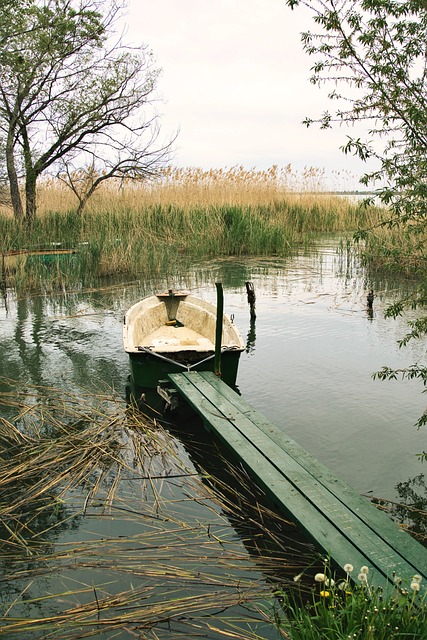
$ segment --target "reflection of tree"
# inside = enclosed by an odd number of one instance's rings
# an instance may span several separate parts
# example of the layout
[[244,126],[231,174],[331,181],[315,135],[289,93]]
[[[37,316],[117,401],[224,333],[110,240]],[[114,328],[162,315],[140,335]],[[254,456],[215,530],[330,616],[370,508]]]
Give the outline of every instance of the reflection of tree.
[[398,483],[396,487],[400,501],[398,502],[389,501],[373,497],[372,501],[387,512],[392,518],[423,544],[427,547],[427,489],[424,474],[420,474],[406,481]]
[[[44,307],[41,297],[36,297],[31,303],[31,312],[29,306],[29,302],[26,298],[18,299],[17,304],[17,320],[15,330],[15,340],[26,373],[35,384],[39,384],[43,379],[43,354],[41,336],[41,330],[43,326]],[[29,343],[26,337],[27,323],[31,323],[31,332],[32,344]]]
[[110,387],[123,377],[123,363],[116,357],[112,357],[116,350],[121,354],[121,344],[119,332],[117,341],[111,340],[110,329],[120,327],[120,322],[113,317],[110,308],[106,311],[102,301],[98,301],[96,307],[88,301],[88,295],[72,295],[62,299],[39,296],[18,298],[14,302],[7,321],[12,331],[7,332],[0,345],[0,374],[22,381],[24,385],[28,382],[38,385],[51,385],[56,388],[63,382],[67,389],[72,384],[78,386],[92,386],[104,383]]

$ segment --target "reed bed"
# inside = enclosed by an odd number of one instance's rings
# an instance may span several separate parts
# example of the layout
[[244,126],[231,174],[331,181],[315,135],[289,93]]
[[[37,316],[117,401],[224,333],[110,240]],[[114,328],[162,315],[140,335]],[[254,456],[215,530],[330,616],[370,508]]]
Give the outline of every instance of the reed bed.
[[[286,198],[299,202],[312,203],[319,194],[323,195],[330,190],[326,186],[325,170],[312,167],[307,167],[300,171],[294,170],[290,164],[283,167],[274,165],[265,170],[249,169],[238,166],[206,170],[195,167],[180,168],[168,165],[154,177],[143,182],[130,180],[120,181],[108,181],[99,188],[88,202],[87,210],[95,213],[100,209],[104,209],[110,205],[117,209],[143,209],[155,206],[167,207],[172,206],[186,210],[201,207],[205,208],[223,206],[261,206],[272,205]],[[37,206],[40,216],[53,211],[64,213],[76,209],[77,199],[70,189],[60,180],[48,177],[39,181]],[[334,172],[333,181],[342,189],[344,184],[354,184],[354,177],[343,172]],[[4,215],[10,215],[10,211],[3,206],[0,211]],[[82,171],[77,178],[81,179]]]
[[[106,185],[96,193],[83,215],[78,215],[66,189],[60,182],[51,180],[41,184],[39,194],[39,215],[31,229],[16,224],[9,214],[0,215],[0,249],[3,253],[15,249],[49,247],[75,248],[78,253],[68,261],[62,260],[55,264],[28,267],[25,259],[13,271],[13,281],[15,288],[68,288],[80,284],[91,287],[98,278],[118,274],[153,274],[168,268],[176,269],[182,262],[213,256],[272,255],[286,256],[311,243],[318,232],[353,232],[378,220],[378,210],[360,208],[347,199],[319,192],[322,176],[314,170],[307,170],[299,182],[289,167],[282,169],[274,167],[267,171],[245,170],[239,166],[227,170],[165,169],[155,182]],[[11,277],[5,264],[6,277]]]
[[417,275],[425,276],[427,260],[427,234],[425,226],[419,224],[415,233],[411,225],[387,227],[375,228],[366,234],[363,253],[366,263],[372,268],[394,271],[406,276]]
[[208,469],[192,464],[179,442],[154,419],[150,419],[109,392],[82,392],[75,396],[37,386],[19,390],[12,381],[1,379],[0,384],[2,414],[14,412],[13,419],[0,418],[0,566],[3,587],[0,597],[0,636],[34,638],[140,637],[145,638],[201,637],[259,638],[260,625],[271,623],[257,604],[270,597],[274,585],[283,584],[311,560],[312,549],[292,540],[293,525],[271,512],[261,501],[258,493],[241,471],[223,459],[221,469],[227,469],[227,477],[216,478]]

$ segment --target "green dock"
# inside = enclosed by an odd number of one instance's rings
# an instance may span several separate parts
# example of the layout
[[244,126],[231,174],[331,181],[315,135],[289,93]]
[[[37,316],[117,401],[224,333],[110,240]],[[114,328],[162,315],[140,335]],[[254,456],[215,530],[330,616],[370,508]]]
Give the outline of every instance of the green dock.
[[204,424],[243,465],[275,506],[298,524],[319,550],[340,566],[350,563],[357,569],[364,565],[370,567],[371,584],[385,588],[393,584],[393,571],[407,583],[415,573],[422,576],[424,591],[427,583],[427,550],[371,503],[334,474],[247,403],[234,391],[211,372],[185,372],[167,376],[177,391],[202,419]]

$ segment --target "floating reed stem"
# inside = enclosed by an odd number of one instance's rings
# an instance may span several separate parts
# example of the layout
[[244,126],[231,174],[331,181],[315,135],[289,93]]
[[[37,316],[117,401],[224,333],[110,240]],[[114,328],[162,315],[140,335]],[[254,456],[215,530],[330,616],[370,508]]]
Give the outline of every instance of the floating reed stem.
[[[293,526],[263,505],[257,488],[216,449],[207,451],[196,435],[180,440],[124,402],[115,392],[91,393],[85,390],[75,395],[33,385],[22,391],[11,380],[1,379],[0,407],[16,417],[0,419],[0,561],[2,585],[0,616],[0,634],[11,638],[59,636],[66,639],[93,637],[103,630],[147,637],[161,624],[170,624],[172,633],[209,633],[212,624],[229,638],[258,638],[249,628],[252,619],[257,625],[264,620],[256,603],[271,596],[272,585],[287,579],[301,571],[304,555],[311,560],[311,548],[303,546],[294,553]],[[91,584],[86,583],[90,571]]]

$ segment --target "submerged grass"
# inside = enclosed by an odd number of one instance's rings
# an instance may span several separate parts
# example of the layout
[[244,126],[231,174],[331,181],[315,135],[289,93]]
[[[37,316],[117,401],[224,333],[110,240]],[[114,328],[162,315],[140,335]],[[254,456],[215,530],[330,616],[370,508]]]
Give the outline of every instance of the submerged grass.
[[271,595],[271,585],[300,570],[311,556],[312,548],[301,546],[296,550],[291,534],[294,527],[264,506],[248,479],[223,459],[220,468],[227,471],[227,477],[217,478],[201,466],[207,454],[192,447],[191,457],[200,461],[193,465],[184,447],[168,431],[110,393],[67,395],[56,390],[30,386],[20,391],[12,381],[1,379],[0,406],[15,417],[0,420],[0,569],[2,577],[0,600],[0,636],[34,638],[137,637],[141,638],[198,637],[259,638],[267,616],[261,613],[257,603]]
[[168,265],[177,265],[185,260],[224,255],[288,255],[313,240],[313,234],[321,232],[352,231],[376,223],[379,213],[374,209],[362,209],[345,198],[319,192],[320,177],[314,170],[305,172],[302,185],[297,189],[290,169],[280,170],[274,167],[267,171],[246,171],[240,167],[222,171],[178,170],[168,168],[156,183],[111,185],[100,190],[83,215],[78,215],[60,183],[52,181],[41,184],[39,214],[32,228],[16,224],[8,212],[0,213],[0,251],[5,252],[16,249],[60,246],[76,248],[79,252],[70,258],[47,264],[33,260],[30,265],[25,257],[14,268],[14,283],[17,288],[66,288],[80,283],[89,287],[98,277],[121,273],[133,274],[154,273]]

